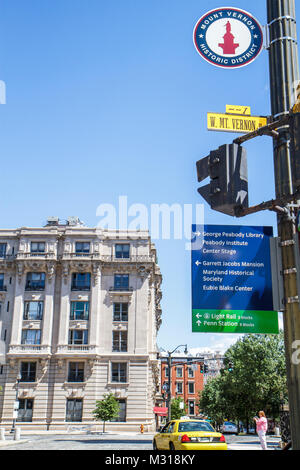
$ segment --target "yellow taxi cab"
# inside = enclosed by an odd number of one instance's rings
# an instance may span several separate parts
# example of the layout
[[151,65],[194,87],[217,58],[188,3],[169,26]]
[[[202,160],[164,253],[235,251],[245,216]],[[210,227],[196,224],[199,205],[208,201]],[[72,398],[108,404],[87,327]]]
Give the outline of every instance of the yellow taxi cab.
[[154,437],[153,442],[153,450],[182,450],[186,451],[203,450],[227,450],[227,445],[224,435],[215,431],[211,424],[204,420],[182,419],[169,421]]

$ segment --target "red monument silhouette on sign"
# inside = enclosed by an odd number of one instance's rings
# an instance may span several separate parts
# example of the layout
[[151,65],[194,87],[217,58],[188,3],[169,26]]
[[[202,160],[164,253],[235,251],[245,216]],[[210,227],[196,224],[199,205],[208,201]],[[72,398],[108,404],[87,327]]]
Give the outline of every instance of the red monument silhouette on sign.
[[223,50],[223,54],[235,54],[236,52],[236,48],[239,47],[239,44],[233,42],[235,38],[231,32],[231,25],[229,21],[228,21],[226,25],[226,32],[223,38],[224,39],[224,43],[223,44],[219,43],[219,48],[220,46]]

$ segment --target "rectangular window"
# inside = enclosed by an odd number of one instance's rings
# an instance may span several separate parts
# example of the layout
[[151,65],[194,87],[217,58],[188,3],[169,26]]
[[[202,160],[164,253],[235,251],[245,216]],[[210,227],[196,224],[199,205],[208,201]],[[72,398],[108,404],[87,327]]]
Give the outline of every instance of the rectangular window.
[[66,410],[66,422],[80,422],[82,421],[83,401],[82,399],[67,399]]
[[126,400],[124,399],[118,399],[119,404],[120,408],[119,414],[118,417],[110,421],[115,422],[126,422]]
[[114,279],[114,288],[117,290],[128,290],[129,288],[129,274],[115,274]]
[[69,345],[84,345],[88,344],[88,330],[84,329],[85,330],[79,330],[71,329],[73,330],[69,330]]
[[85,290],[83,291],[90,290],[90,288],[91,277],[90,273],[73,273],[72,276],[72,284],[71,289],[74,290]]
[[41,330],[37,329],[24,329],[26,330],[22,330],[22,335],[21,344],[26,345],[40,345],[41,337]]
[[193,415],[191,416],[195,415],[195,402],[190,400],[188,402],[188,409],[189,415]]
[[0,243],[0,258],[4,258],[6,257],[7,245],[6,243]]
[[2,273],[0,273],[0,291],[4,291],[5,290],[4,281],[4,274]]
[[194,394],[195,392],[194,382],[189,382],[188,385],[188,394]]
[[183,377],[183,368],[181,367],[176,367],[176,377],[181,378]]
[[71,306],[70,319],[73,320],[88,320],[89,318],[89,302],[77,301],[73,301],[75,302],[71,302]]
[[192,367],[188,367],[188,377],[190,378],[194,378],[194,369]]
[[19,407],[18,411],[17,422],[32,422],[33,412],[33,399],[19,399]]
[[126,322],[128,321],[128,303],[114,303],[113,317],[113,321],[117,321]]
[[176,393],[179,394],[183,394],[183,383],[181,382],[177,382],[176,385]]
[[29,301],[24,303],[24,312],[23,319],[26,320],[42,320],[43,316],[43,311],[44,303],[42,300],[41,302],[35,301]]
[[71,362],[70,364],[69,362],[68,381],[69,382],[84,382],[84,363],[82,362]]
[[127,364],[125,363],[112,363],[111,366],[111,381],[114,383],[126,383],[127,381]]
[[76,242],[75,246],[75,250],[76,254],[87,253],[85,254],[90,253],[90,243],[88,242]]
[[45,273],[27,273],[26,280],[26,284],[25,289],[30,291],[39,290],[44,290],[45,288]]
[[127,352],[127,331],[113,331],[113,340],[112,351],[115,352]]
[[23,362],[21,363],[21,367],[20,374],[21,372],[21,377],[20,381],[23,382],[35,382],[36,380],[36,363],[34,362]]
[[169,366],[165,366],[165,370],[164,368],[165,373],[165,377],[169,377]]
[[31,253],[45,253],[45,242],[31,242]]
[[130,256],[130,245],[128,244],[116,244],[115,247],[115,257],[119,259],[124,258],[129,258]]

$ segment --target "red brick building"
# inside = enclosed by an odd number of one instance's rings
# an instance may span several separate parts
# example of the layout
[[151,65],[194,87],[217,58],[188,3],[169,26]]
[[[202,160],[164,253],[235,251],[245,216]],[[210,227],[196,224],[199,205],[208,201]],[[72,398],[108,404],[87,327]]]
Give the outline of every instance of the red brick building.
[[[199,399],[199,391],[202,391],[204,387],[204,362],[203,358],[195,357],[188,357],[185,356],[181,357],[172,357],[171,389],[171,398],[181,397],[184,401],[187,408],[186,415],[191,417],[199,415],[198,405]],[[168,358],[161,358],[161,390],[164,406],[166,406],[166,393],[168,389],[169,380],[168,363]],[[192,361],[198,361],[196,362],[190,362]]]

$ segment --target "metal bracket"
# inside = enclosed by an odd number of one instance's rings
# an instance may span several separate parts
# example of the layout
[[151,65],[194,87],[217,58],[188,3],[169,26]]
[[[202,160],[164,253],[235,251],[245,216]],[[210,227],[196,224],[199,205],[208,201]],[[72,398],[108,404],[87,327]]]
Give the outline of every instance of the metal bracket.
[[[275,211],[283,216],[288,218],[288,220],[293,220],[296,218],[292,214],[288,203],[296,199],[300,196],[300,188],[297,188],[297,191],[293,195],[287,196],[273,200],[266,201],[258,205],[249,207],[250,208],[245,208],[241,206],[237,206],[235,209],[235,217],[241,217],[255,213],[265,210]],[[294,203],[292,206],[295,207]]]
[[295,297],[288,297],[286,301],[287,304],[298,303],[299,303],[299,297],[297,296],[293,296]]
[[286,247],[291,246],[295,244],[295,241],[293,240],[288,240],[281,242],[281,247]]
[[246,141],[250,140],[256,137],[266,135],[270,136],[274,138],[278,138],[279,134],[276,129],[277,129],[287,124],[288,124],[289,117],[290,113],[284,115],[281,119],[271,122],[265,126],[262,127],[255,131],[246,134],[233,140],[233,143],[235,143],[239,145]]
[[273,302],[273,306],[274,310],[279,311],[283,311],[285,306],[284,291],[283,279],[282,266],[281,241],[280,237],[274,237],[270,239],[270,246],[271,264],[272,286]]
[[286,275],[294,274],[297,273],[297,269],[295,268],[289,268],[291,269],[287,269],[282,272]]
[[281,41],[281,42],[285,40],[289,40],[295,43],[296,44],[298,44],[297,40],[294,38],[290,36],[282,36],[284,37],[277,38],[273,40],[270,42],[270,46],[275,43]]
[[268,27],[269,27],[274,23],[285,19],[288,20],[294,21],[296,24],[296,19],[293,17],[289,15],[284,15],[286,16],[283,16],[276,18],[269,23],[268,22]]

